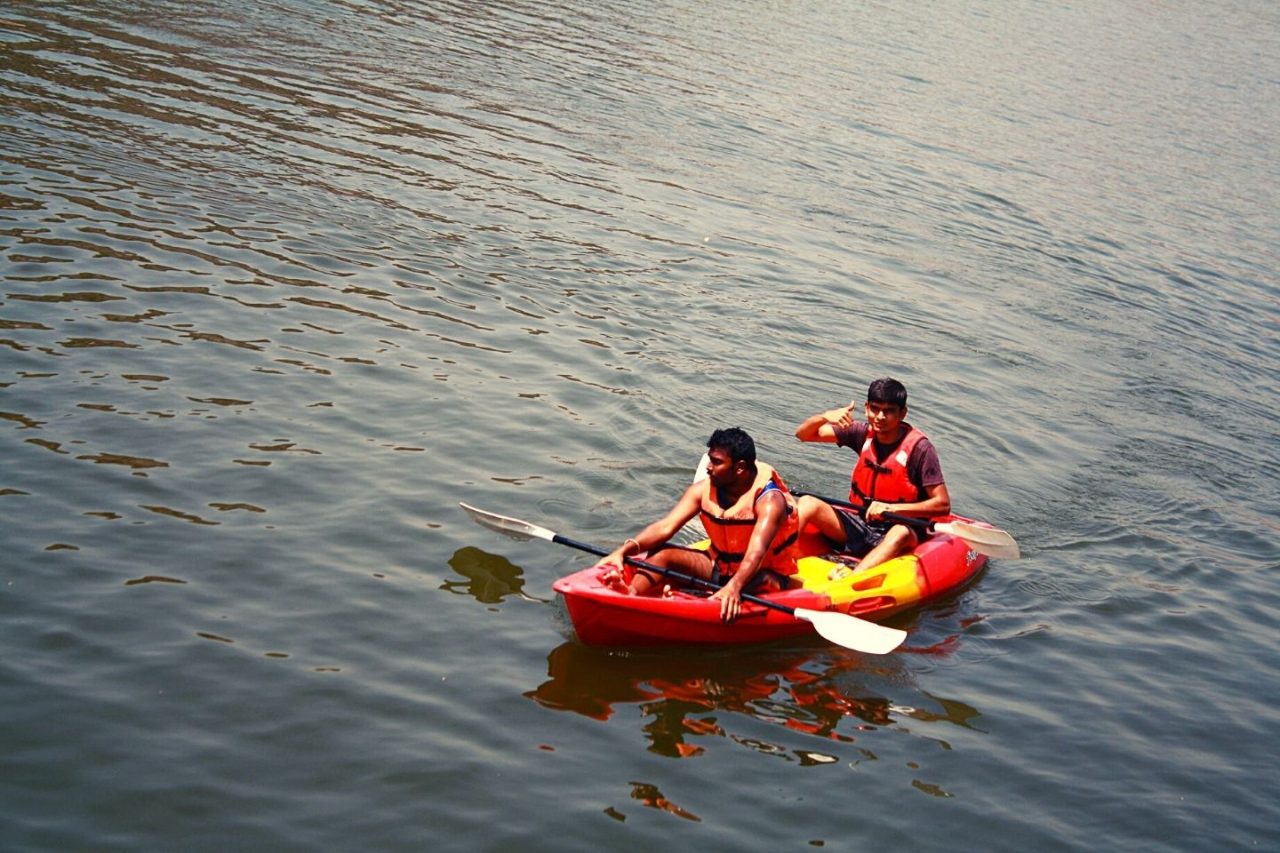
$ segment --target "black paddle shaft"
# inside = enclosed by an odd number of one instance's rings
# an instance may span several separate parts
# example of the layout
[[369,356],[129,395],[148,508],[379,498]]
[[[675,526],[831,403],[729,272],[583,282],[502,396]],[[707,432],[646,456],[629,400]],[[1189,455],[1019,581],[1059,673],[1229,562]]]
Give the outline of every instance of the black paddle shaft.
[[[625,561],[635,566],[659,573],[678,581],[711,590],[719,590],[720,586],[708,580],[689,575],[635,558],[625,557]],[[611,552],[600,547],[568,538],[556,533],[551,541],[600,556],[606,556]],[[742,599],[762,606],[795,616],[795,608],[748,594],[741,594]]]
[[[896,513],[886,512],[881,517],[891,521],[917,527],[932,533],[934,523],[927,519],[908,516]],[[793,494],[799,496],[809,496],[817,498],[829,504],[861,512],[862,508],[850,502],[828,497],[805,491],[794,491]]]

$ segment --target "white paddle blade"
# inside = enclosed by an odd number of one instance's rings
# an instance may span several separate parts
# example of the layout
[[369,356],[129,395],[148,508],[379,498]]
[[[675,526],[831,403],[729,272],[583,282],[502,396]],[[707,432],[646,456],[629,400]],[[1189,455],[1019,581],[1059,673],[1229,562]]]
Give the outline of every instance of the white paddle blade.
[[513,538],[526,540],[532,538],[537,538],[554,541],[555,533],[547,528],[540,527],[518,519],[508,517],[476,508],[463,502],[458,503],[475,521],[481,525],[509,536]]
[[818,611],[802,608],[795,608],[794,616],[812,623],[819,634],[830,641],[844,647],[870,654],[886,654],[897,648],[906,638],[907,632],[841,613],[829,611]]
[[979,553],[998,559],[1016,559],[1021,556],[1018,545],[1011,535],[1002,530],[984,527],[970,523],[957,521],[936,523],[933,528],[938,532],[953,535],[963,540]]
[[[690,519],[680,530],[675,538],[675,542],[689,545],[706,538],[705,533],[701,525]],[[696,484],[708,478],[707,469],[709,462],[709,456],[704,452],[695,468],[692,484]]]
[[705,451],[697,464],[692,482],[697,483],[707,478],[709,474],[707,470],[710,463],[709,455]]

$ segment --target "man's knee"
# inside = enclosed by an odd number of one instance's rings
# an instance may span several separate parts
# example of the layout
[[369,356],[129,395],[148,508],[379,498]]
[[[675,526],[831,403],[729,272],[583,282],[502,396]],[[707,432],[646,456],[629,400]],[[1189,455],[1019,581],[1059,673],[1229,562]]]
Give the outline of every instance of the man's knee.
[[919,540],[913,528],[899,524],[891,527],[886,533],[885,538],[889,543],[895,554],[903,553],[914,548],[918,544]]

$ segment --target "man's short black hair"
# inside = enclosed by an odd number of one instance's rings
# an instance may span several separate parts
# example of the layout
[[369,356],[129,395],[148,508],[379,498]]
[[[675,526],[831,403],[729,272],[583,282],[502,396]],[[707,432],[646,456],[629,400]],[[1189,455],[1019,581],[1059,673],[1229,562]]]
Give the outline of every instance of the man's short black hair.
[[891,404],[905,409],[907,402],[907,391],[904,385],[897,380],[889,377],[877,379],[870,383],[867,394],[867,402]]
[[756,460],[756,451],[754,441],[745,431],[738,427],[716,429],[707,442],[708,449],[718,448],[724,450],[733,462],[744,461],[753,466]]

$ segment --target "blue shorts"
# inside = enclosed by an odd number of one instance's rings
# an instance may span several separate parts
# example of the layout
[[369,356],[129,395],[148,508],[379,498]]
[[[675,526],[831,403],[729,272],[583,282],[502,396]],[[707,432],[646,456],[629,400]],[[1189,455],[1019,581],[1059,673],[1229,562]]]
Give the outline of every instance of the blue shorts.
[[[787,589],[790,585],[790,578],[772,569],[761,567],[742,590],[746,594],[760,594]],[[732,573],[723,573],[718,563],[713,560],[711,576],[706,579],[717,586],[723,586],[732,577]],[[706,555],[705,551],[667,543],[664,543],[649,552],[650,556],[668,548],[672,548]],[[661,577],[657,572],[638,567],[633,572],[644,574],[654,584],[661,582]],[[674,569],[683,575],[684,570]]]

